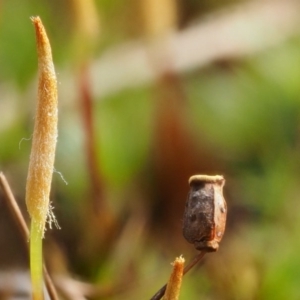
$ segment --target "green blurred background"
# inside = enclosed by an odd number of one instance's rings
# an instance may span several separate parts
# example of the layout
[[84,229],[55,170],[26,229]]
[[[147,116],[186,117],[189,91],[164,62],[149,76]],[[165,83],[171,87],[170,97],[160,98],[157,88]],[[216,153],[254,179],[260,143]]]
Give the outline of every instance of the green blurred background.
[[[59,136],[51,199],[61,229],[48,230],[44,241],[46,261],[63,299],[73,299],[55,278],[72,279],[72,289],[91,299],[148,299],[167,281],[171,268],[170,263],[181,254],[190,262],[197,250],[183,239],[181,232],[183,210],[188,190],[188,177],[195,174],[223,174],[226,180],[224,193],[228,204],[227,230],[218,252],[206,256],[202,263],[185,276],[180,299],[300,299],[299,217],[300,171],[300,22],[297,17],[300,7],[297,1],[244,1],[168,0],[91,1],[79,0],[57,1],[36,0],[26,1],[0,1],[0,146],[0,169],[7,177],[27,221],[24,197],[34,118],[37,82],[37,62],[34,30],[29,18],[36,15],[41,17],[50,39],[58,78],[59,100]],[[28,265],[25,249],[0,192],[0,271],[26,269]],[[89,283],[89,289],[78,286],[81,281]],[[188,41],[179,38],[190,32]],[[204,41],[204,47],[197,47],[197,41]],[[142,53],[142,60],[134,53]],[[60,172],[68,184],[61,179]]]

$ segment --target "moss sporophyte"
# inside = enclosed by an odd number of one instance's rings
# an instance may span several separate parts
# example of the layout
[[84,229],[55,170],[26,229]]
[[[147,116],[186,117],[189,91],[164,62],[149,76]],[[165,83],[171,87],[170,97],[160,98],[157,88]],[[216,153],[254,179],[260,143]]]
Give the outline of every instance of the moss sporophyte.
[[38,300],[43,299],[42,244],[46,222],[56,222],[49,203],[49,198],[53,173],[57,138],[57,125],[58,119],[57,96],[57,83],[55,71],[52,59],[52,54],[49,40],[44,27],[39,17],[32,17],[31,19],[35,28],[38,59],[39,78],[38,81],[38,95],[31,151],[26,186],[26,205],[31,218],[30,241],[30,264],[33,293],[33,299]]

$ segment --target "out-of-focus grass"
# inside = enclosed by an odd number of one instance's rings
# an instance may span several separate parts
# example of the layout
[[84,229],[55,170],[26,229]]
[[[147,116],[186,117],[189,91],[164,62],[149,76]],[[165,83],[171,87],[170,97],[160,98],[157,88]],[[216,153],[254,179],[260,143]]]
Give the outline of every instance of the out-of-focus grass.
[[99,152],[103,170],[108,181],[121,184],[125,182],[137,174],[141,168],[145,164],[151,150],[151,144],[153,132],[153,102],[151,98],[151,91],[148,89],[136,89],[122,92],[116,95],[99,101],[96,107],[97,111],[97,121],[99,136]]

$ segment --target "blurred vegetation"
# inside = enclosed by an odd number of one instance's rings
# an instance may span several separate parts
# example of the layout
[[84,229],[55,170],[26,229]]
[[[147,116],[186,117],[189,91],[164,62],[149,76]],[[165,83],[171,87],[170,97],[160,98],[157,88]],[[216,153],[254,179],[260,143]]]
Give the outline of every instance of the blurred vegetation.
[[[37,64],[34,33],[29,16],[40,15],[49,34],[58,76],[60,94],[70,87],[62,81],[64,71],[68,70],[78,84],[74,99],[61,99],[58,146],[55,169],[62,173],[68,184],[64,183],[59,174],[54,173],[52,199],[61,230],[49,230],[46,234],[45,253],[51,273],[79,279],[99,287],[100,292],[93,299],[148,299],[167,281],[171,262],[182,253],[188,262],[197,252],[181,236],[181,221],[188,188],[188,177],[196,173],[223,174],[226,179],[225,194],[229,210],[227,229],[219,251],[208,255],[201,264],[183,279],[181,299],[300,299],[298,283],[300,279],[299,237],[300,151],[299,135],[300,113],[300,38],[297,34],[281,43],[253,55],[217,61],[203,68],[196,67],[182,74],[167,72],[148,84],[124,89],[101,98],[93,95],[88,73],[95,59],[101,56],[104,51],[132,39],[144,39],[149,35],[144,28],[140,1],[91,1],[98,27],[89,37],[90,41],[84,39],[86,32],[79,33],[76,8],[80,0],[58,1],[34,0],[21,2],[12,0],[0,3],[0,89],[1,93],[0,106],[0,169],[8,178],[23,210],[24,195],[35,106]],[[196,20],[235,1],[190,1],[177,1],[177,27],[183,30]],[[7,260],[16,269],[20,260],[10,246],[18,238],[18,233],[4,235],[11,223],[2,221],[0,235],[0,268],[7,269]],[[83,77],[88,80],[86,91],[82,86]],[[1,218],[7,221],[7,211],[3,210]],[[0,207],[5,207],[1,193]]]

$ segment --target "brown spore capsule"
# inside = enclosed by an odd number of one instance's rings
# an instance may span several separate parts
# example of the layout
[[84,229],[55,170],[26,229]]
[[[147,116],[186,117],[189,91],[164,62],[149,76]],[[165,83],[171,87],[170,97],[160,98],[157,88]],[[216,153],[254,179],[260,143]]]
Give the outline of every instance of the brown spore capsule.
[[204,175],[195,175],[189,178],[190,189],[186,203],[183,220],[183,235],[188,242],[193,244],[197,250],[211,252],[216,251],[223,236],[225,229],[227,210],[227,206],[223,194],[223,187],[225,183],[224,177],[219,175],[214,176]]

